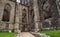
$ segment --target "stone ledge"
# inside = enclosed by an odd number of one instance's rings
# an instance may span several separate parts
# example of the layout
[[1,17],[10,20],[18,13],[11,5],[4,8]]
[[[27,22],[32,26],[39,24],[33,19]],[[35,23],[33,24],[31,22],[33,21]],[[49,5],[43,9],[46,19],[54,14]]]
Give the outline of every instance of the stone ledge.
[[43,34],[32,32],[30,33],[37,37],[51,37],[45,34]]

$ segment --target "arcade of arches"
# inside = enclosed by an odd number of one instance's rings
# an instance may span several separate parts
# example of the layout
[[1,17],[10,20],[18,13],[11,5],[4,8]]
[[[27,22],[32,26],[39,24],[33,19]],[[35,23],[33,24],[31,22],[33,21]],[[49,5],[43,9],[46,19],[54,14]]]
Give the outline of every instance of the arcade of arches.
[[[60,3],[55,3],[59,1],[60,0],[56,1],[58,0],[20,0],[20,3],[19,4],[14,1],[16,0],[3,0],[5,1],[1,0],[0,3],[0,31],[3,30],[9,31],[18,30],[16,29],[23,31],[36,31],[43,30],[45,28],[50,28],[51,30],[51,28],[55,29],[59,29],[60,27],[59,23],[60,25],[59,21],[60,23],[60,16],[59,18],[60,13],[59,15],[60,11],[59,10],[59,5],[58,4]],[[54,2],[54,3],[53,4],[53,2]]]

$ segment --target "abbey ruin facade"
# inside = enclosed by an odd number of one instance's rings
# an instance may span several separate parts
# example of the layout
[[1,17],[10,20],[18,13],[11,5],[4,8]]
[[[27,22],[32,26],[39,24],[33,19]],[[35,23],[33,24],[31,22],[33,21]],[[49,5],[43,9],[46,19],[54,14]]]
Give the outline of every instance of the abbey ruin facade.
[[12,30],[10,31],[15,30],[17,30],[18,29],[22,31],[36,31],[41,30],[45,28],[52,28],[52,26],[54,30],[54,28],[58,29],[56,28],[60,27],[60,0],[20,0],[20,3],[18,3],[14,0],[0,0],[0,31],[3,30],[9,30],[7,31]]

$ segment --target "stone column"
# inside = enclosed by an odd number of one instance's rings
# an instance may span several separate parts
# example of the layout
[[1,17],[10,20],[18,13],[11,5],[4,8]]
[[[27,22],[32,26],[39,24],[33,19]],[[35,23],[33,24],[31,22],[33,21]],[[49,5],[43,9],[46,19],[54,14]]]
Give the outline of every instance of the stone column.
[[60,4],[60,0],[56,0],[57,8],[60,16],[60,6],[59,8]]
[[22,6],[20,4],[19,11],[20,9],[19,16],[19,22],[20,24],[19,29],[22,30]]
[[24,30],[28,31],[29,20],[28,19],[28,8],[26,8],[26,14],[27,22],[26,29]]
[[2,24],[2,20],[4,9],[5,1],[7,0],[2,1],[4,0],[0,0],[0,29],[4,29],[5,27],[3,26],[6,26]]
[[60,0],[56,0],[57,7],[59,14],[58,23],[60,27]]
[[15,19],[15,31],[16,33],[18,29],[19,31],[19,5],[18,3],[16,8],[16,12],[15,16],[16,14]]
[[35,25],[35,32],[39,31],[39,26],[38,28],[40,19],[39,15],[39,12],[37,0],[34,0],[33,3],[34,12],[35,16],[34,15]]
[[[10,17],[9,22],[9,32],[12,32],[12,29],[14,29],[14,23],[13,25],[14,21],[14,10],[15,6],[13,2],[8,1],[9,4],[11,5]],[[10,2],[11,3],[9,3],[9,2]]]
[[0,1],[0,21],[2,20],[4,9],[4,7],[5,3],[4,5],[5,2],[1,0]]

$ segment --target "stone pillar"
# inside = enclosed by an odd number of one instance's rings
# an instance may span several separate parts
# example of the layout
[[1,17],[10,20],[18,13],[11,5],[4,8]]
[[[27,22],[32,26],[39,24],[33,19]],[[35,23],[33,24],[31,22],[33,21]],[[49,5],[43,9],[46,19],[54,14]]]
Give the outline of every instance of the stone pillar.
[[60,27],[60,0],[56,0],[57,7],[59,14],[58,23]]
[[18,29],[19,31],[19,4],[15,5],[17,6],[16,9],[16,13],[15,16],[16,14],[15,19],[15,31],[16,33]]
[[13,32],[12,31],[14,28],[14,23],[13,25],[14,21],[14,12],[15,6],[13,2],[11,2],[9,3],[9,1],[7,2],[12,6],[11,7],[11,11],[10,14],[9,25],[9,32]]
[[0,22],[2,19],[4,10],[4,6],[5,4],[4,3],[6,2],[1,1],[3,0],[0,0]]
[[57,8],[60,16],[60,0],[56,0]]
[[28,31],[29,20],[28,19],[28,8],[26,8],[26,14],[27,22],[26,29],[24,30]]
[[20,4],[19,8],[19,12],[20,10],[19,15],[19,22],[20,24],[19,29],[22,30],[22,6]]
[[35,16],[34,15],[35,25],[35,32],[39,31],[39,26],[38,28],[40,19],[39,15],[39,12],[37,0],[34,0],[33,3],[34,12]]
[[5,1],[7,0],[2,1],[4,0],[0,0],[0,29],[4,29],[5,27],[4,28],[5,24],[3,27],[2,20],[4,9]]

